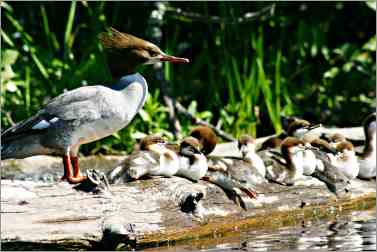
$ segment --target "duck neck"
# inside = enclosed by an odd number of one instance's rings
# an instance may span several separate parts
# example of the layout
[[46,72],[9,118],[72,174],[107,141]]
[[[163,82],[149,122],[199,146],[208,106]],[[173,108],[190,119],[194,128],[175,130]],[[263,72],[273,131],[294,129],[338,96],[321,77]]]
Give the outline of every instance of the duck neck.
[[145,102],[147,97],[148,91],[148,86],[146,81],[142,75],[138,73],[132,73],[134,74],[129,74],[122,77],[112,85],[109,87],[112,89],[120,92],[124,95],[126,102],[127,100],[128,108],[124,108],[131,113],[132,117],[141,109]]
[[299,152],[295,154],[294,155],[290,153],[286,158],[287,164],[294,172],[296,174],[295,177],[299,177],[303,172],[303,152],[299,151],[301,152]]
[[369,135],[368,133],[366,136],[366,138],[364,150],[362,156],[364,158],[366,158],[370,156],[376,156],[376,132],[373,132],[373,133]]

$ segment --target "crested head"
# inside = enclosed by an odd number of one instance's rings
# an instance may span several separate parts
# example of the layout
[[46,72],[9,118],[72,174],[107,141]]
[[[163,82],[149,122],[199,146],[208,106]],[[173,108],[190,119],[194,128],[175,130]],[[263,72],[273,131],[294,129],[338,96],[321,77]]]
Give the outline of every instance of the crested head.
[[186,157],[190,159],[190,164],[192,164],[193,163],[196,158],[197,160],[198,155],[203,155],[200,151],[201,147],[202,147],[198,139],[190,136],[185,138],[181,141],[180,146],[179,154]]
[[301,129],[305,129],[309,128],[311,124],[307,121],[302,119],[297,119],[293,121],[289,124],[287,132],[288,136],[294,136],[297,130]]
[[159,62],[169,61],[173,63],[189,63],[188,59],[171,56],[163,53],[159,47],[152,43],[127,33],[120,32],[114,28],[110,28],[108,32],[104,32],[99,35],[99,40],[107,55],[110,70],[114,78],[119,78],[126,74],[135,73],[137,66],[144,64],[153,64]]
[[190,137],[185,137],[181,142],[180,144],[181,148],[187,147],[189,146],[195,148],[196,150],[200,150],[202,146],[201,145],[198,139],[197,139],[193,137],[189,136]]
[[162,52],[157,46],[152,43],[127,33],[120,32],[114,28],[111,27],[108,32],[104,32],[99,35],[99,39],[102,46],[107,50],[112,51],[120,53],[124,50],[141,49],[152,52],[157,54]]
[[238,146],[243,145],[251,144],[255,144],[256,143],[254,138],[249,135],[245,134],[243,136],[242,134],[239,138],[238,142]]
[[210,154],[214,149],[218,141],[217,137],[214,131],[210,128],[206,126],[198,126],[194,128],[193,128],[189,135],[199,140],[200,144],[202,145],[201,152],[206,155]]
[[159,136],[149,135],[148,135],[141,140],[140,145],[140,150],[149,150],[150,146],[155,144],[159,144],[163,145],[167,143],[167,141],[163,138]]
[[244,134],[239,137],[238,144],[238,148],[241,152],[243,158],[246,158],[247,155],[253,153],[255,153],[256,143],[255,139],[249,135]]
[[286,131],[288,131],[288,129],[290,125],[291,124],[296,121],[298,120],[302,120],[301,119],[295,116],[288,116],[290,117],[280,116],[282,117],[282,121],[283,129]]

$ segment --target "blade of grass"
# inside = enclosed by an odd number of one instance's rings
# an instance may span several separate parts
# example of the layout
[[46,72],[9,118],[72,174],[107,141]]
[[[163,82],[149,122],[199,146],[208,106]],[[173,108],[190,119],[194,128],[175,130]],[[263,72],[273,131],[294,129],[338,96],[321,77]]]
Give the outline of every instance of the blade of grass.
[[76,9],[76,1],[74,0],[72,0],[69,12],[68,19],[66,25],[65,33],[64,38],[64,50],[65,60],[68,57],[71,50],[72,32],[73,23]]
[[26,67],[25,70],[25,104],[26,110],[28,115],[30,115],[30,67]]
[[[280,115],[281,107],[280,99],[281,93],[281,75],[280,71],[281,57],[281,50],[278,50],[276,58],[275,67],[275,100],[276,112],[274,112],[278,115]],[[275,133],[279,133],[281,132],[277,132]]]
[[14,47],[14,43],[13,42],[2,29],[1,31],[1,35],[3,39],[9,46]]
[[262,90],[265,99],[264,100],[266,104],[267,109],[274,128],[276,132],[280,132],[281,128],[280,117],[280,115],[276,115],[276,111],[274,111],[273,104],[273,99],[269,82],[266,78],[262,63],[260,59],[257,59],[258,71],[258,76]]
[[46,36],[48,45],[50,52],[54,51],[53,50],[53,47],[50,34],[51,34],[49,27],[47,14],[46,13],[44,5],[42,5],[40,6],[42,18],[44,31]]
[[10,15],[7,13],[5,13],[5,15],[7,18],[15,28],[17,31],[21,33],[24,39],[26,39],[26,41],[30,43],[34,41],[33,40],[31,36],[26,32],[24,30],[21,24]]

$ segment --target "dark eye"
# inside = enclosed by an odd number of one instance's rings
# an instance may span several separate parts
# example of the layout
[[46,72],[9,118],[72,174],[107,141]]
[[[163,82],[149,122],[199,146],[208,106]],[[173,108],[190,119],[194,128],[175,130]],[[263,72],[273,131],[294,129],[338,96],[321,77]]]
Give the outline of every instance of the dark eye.
[[159,53],[157,52],[151,51],[149,52],[151,57],[155,57],[159,55]]

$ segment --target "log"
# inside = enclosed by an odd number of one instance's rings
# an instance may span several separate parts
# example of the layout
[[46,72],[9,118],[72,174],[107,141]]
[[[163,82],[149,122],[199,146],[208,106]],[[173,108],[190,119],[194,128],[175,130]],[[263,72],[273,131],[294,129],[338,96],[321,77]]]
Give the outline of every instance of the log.
[[[259,194],[258,198],[253,200],[242,195],[247,211],[238,206],[218,187],[204,181],[194,182],[178,177],[166,178],[156,177],[120,185],[111,186],[111,193],[89,193],[74,189],[72,185],[65,182],[57,182],[63,171],[60,158],[40,156],[20,160],[8,160],[2,162],[1,201],[1,210],[2,250],[30,250],[34,249],[51,250],[75,250],[82,249],[89,250],[137,249],[185,242],[201,238],[223,235],[246,229],[270,229],[290,225],[299,225],[318,218],[330,218],[354,210],[370,209],[375,206],[376,191],[375,180],[367,181],[356,179],[351,182],[350,192],[341,193],[338,198],[331,194],[323,183],[313,178],[307,177],[294,186],[287,187],[271,183],[262,188],[256,188]],[[106,172],[125,157],[119,156],[81,158],[83,170],[93,168]],[[231,144],[218,146],[217,152],[223,155]]]
[[[293,225],[319,218],[337,215],[351,209],[367,209],[375,206],[375,182],[356,180],[352,181],[351,192],[335,198],[322,183],[311,178],[303,180],[301,184],[291,187],[270,184],[267,191],[260,192],[258,199],[253,200],[243,197],[248,209],[244,211],[225,196],[224,192],[216,186],[202,181],[195,183],[182,178],[174,177],[172,178],[155,178],[112,187],[112,195],[86,193],[72,189],[72,186],[66,183],[11,180],[3,180],[1,186],[2,191],[1,206],[2,247],[6,250],[14,248],[25,250],[40,248],[47,249],[53,247],[66,250],[77,249],[100,249],[133,248],[137,249],[204,237],[245,229],[274,228],[287,225]],[[181,204],[185,194],[202,193],[203,197],[192,212],[182,211]]]

